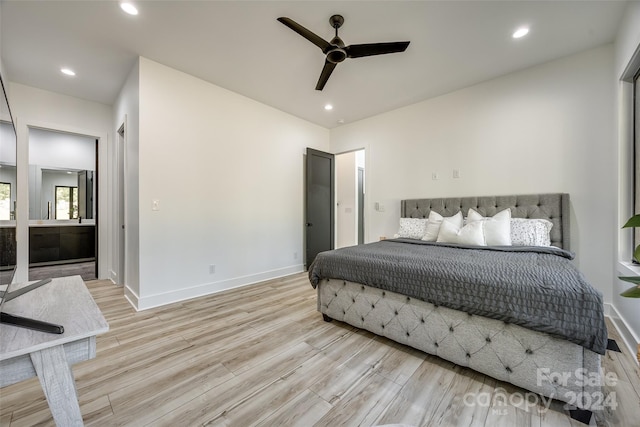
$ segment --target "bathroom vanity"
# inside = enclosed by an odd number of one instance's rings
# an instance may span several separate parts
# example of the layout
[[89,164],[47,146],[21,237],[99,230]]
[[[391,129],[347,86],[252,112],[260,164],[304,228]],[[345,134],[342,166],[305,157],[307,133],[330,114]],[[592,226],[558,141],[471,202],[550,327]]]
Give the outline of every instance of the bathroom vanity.
[[61,221],[48,221],[29,225],[29,266],[46,265],[94,260],[96,253],[96,229],[94,223],[80,223],[76,221]]

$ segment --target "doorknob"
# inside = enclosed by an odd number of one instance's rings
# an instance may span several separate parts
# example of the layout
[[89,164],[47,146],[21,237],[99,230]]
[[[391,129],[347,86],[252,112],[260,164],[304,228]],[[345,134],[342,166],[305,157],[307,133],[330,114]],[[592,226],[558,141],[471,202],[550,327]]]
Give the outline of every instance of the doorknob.
[[308,223],[310,222],[306,223],[306,224],[308,227],[312,226],[312,223]]

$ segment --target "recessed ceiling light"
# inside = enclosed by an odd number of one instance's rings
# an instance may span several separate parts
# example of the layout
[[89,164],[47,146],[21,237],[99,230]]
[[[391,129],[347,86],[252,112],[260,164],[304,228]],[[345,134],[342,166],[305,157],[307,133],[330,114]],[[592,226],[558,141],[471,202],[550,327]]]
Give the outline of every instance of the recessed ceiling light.
[[333,106],[330,104],[326,104],[324,107],[325,110],[329,111],[333,109]]
[[121,2],[120,5],[121,9],[128,14],[133,15],[138,15],[138,11],[136,7],[131,3],[127,2]]
[[525,27],[520,27],[522,28],[518,28],[512,35],[512,37],[517,39],[523,37],[529,33],[529,28]]
[[74,76],[77,74],[74,71],[68,68],[61,68],[60,72],[61,71],[64,74],[70,76]]

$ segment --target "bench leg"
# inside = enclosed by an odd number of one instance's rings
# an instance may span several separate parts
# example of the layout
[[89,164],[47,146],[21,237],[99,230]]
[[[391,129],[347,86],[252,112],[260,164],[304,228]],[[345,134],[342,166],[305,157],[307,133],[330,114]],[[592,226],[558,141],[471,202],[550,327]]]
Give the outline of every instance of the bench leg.
[[56,425],[61,426],[83,426],[83,421],[78,401],[74,378],[70,367],[67,362],[64,347],[60,345],[38,351],[30,354],[31,361],[36,372],[48,403]]

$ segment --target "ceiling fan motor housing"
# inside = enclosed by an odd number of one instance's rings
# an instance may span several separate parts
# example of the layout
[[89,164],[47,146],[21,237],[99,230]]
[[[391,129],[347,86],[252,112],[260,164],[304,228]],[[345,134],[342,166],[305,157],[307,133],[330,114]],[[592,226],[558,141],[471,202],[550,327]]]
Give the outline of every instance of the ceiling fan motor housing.
[[347,54],[344,48],[345,46],[343,41],[337,36],[330,41],[330,48],[325,52],[327,60],[332,63],[336,64],[343,61],[347,58]]
[[328,61],[335,64],[339,63],[345,60],[347,56],[347,54],[344,49],[337,47],[329,50],[326,56],[327,61]]

